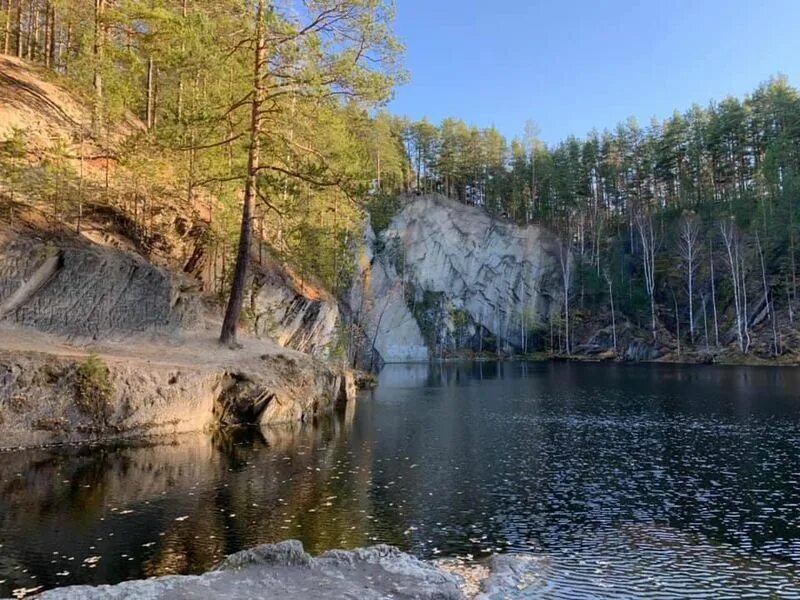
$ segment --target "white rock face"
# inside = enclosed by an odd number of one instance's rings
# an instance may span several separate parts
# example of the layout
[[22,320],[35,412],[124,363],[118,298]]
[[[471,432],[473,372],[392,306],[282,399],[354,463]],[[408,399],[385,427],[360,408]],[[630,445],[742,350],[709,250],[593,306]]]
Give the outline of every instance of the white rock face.
[[355,287],[367,291],[367,302],[357,291],[350,302],[355,315],[358,302],[365,302],[363,321],[370,336],[374,336],[374,347],[385,362],[405,362],[424,359],[442,349],[432,346],[448,344],[447,351],[474,348],[477,337],[488,333],[503,347],[520,348],[524,333],[543,325],[559,312],[563,296],[558,241],[552,233],[539,226],[520,227],[494,219],[479,208],[464,205],[439,196],[425,196],[411,200],[376,240],[368,234],[368,245],[374,249],[363,257],[359,272],[364,284]]
[[263,265],[257,265],[254,270],[254,283],[256,290],[253,300],[256,334],[267,335],[283,347],[291,348],[321,358],[328,358],[331,348],[335,341],[335,331],[339,316],[338,304],[329,293],[315,286],[305,284],[285,268],[268,259]]
[[[352,288],[348,302],[355,321],[361,324],[367,339],[367,354],[377,353],[384,362],[411,362],[428,361],[429,352],[417,322],[411,313],[405,300],[403,283],[394,266],[382,256],[376,256],[374,251],[377,241],[371,226],[367,224],[365,232],[365,247],[358,258],[355,284]],[[379,357],[368,356],[365,362],[371,362]]]

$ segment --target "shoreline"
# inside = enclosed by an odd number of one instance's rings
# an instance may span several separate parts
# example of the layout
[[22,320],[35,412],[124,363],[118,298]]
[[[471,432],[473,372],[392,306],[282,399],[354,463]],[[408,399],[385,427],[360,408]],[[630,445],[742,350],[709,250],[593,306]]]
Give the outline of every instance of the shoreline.
[[656,365],[742,367],[800,367],[800,356],[789,360],[781,360],[767,359],[754,356],[731,357],[721,360],[684,359],[660,358],[649,360],[628,360],[615,357],[603,357],[580,355],[540,354],[501,356],[484,354],[473,356],[457,356],[432,359],[425,361],[386,362],[386,365],[414,365],[437,364],[478,363],[513,363],[517,362],[538,363],[546,363],[550,362],[563,363],[613,364],[622,365]]
[[[0,455],[33,450],[64,449],[80,447],[101,447],[118,444],[156,443],[176,436],[248,428],[259,430],[263,427],[279,429],[304,426],[310,421],[332,416],[336,412],[332,409],[300,420],[257,425],[253,424],[224,425],[206,420],[201,428],[167,428],[171,430],[153,431],[141,430],[96,432],[92,435],[73,439],[59,439],[33,442],[0,447]],[[465,364],[516,363],[553,363],[604,364],[626,366],[658,366],[691,367],[698,366],[732,368],[738,367],[757,368],[797,368],[800,364],[793,362],[779,362],[752,357],[743,361],[733,358],[724,361],[706,362],[699,360],[673,360],[669,358],[635,361],[596,357],[555,355],[499,356],[485,354],[478,356],[461,356],[425,361],[386,363],[393,366],[408,365],[427,365],[436,366]],[[368,390],[378,386],[378,376],[374,374],[355,373],[354,387],[358,390]],[[37,352],[46,359],[63,358],[63,354]],[[137,360],[114,357],[118,363],[126,363],[130,366],[137,364]],[[349,392],[349,400],[346,404],[351,408],[358,392],[354,389]],[[32,426],[29,432],[32,438],[41,434]],[[22,431],[18,429],[15,438],[20,439]],[[156,366],[149,362],[148,367]]]

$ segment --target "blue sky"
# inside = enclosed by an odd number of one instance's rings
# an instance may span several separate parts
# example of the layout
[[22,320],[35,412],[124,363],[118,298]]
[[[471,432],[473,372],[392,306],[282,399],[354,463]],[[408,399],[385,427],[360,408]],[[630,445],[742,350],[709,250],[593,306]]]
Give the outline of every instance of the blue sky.
[[538,123],[541,139],[551,144],[571,134],[582,136],[592,129],[611,128],[631,115],[646,125],[651,117],[666,118],[676,109],[683,111],[695,103],[704,104],[730,95],[743,96],[774,74],[786,74],[793,85],[800,85],[800,0],[648,0],[623,2],[618,0],[397,0],[396,31],[407,47],[406,62],[412,81],[399,89],[390,107],[392,112],[439,122],[443,117],[456,116],[475,126],[496,126],[509,137],[522,134],[527,118]]

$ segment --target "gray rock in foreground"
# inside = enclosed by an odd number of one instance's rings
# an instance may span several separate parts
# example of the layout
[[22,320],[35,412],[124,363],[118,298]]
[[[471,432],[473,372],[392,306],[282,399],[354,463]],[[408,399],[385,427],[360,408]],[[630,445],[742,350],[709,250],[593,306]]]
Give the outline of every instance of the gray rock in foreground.
[[200,576],[171,576],[148,580],[127,582],[114,586],[77,586],[48,591],[39,596],[44,600],[113,600],[212,599],[241,600],[250,599],[313,600],[343,599],[376,600],[380,599],[463,600],[459,578],[389,546],[378,546],[352,551],[330,551],[314,559],[305,552],[299,541],[289,541],[278,544],[264,546],[232,555],[214,570]]

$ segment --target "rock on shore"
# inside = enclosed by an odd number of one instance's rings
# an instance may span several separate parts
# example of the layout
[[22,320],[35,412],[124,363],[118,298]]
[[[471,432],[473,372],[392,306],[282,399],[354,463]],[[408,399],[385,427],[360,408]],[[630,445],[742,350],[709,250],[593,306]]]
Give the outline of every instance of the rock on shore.
[[[306,553],[299,541],[287,541],[279,544],[263,546],[231,555],[212,571],[199,576],[171,576],[139,581],[131,581],[112,586],[76,586],[48,591],[39,596],[42,600],[216,600],[247,600],[259,598],[279,598],[283,600],[337,600],[348,598],[363,600],[462,600],[475,595],[465,593],[464,580],[459,576],[388,546],[382,545],[351,551],[329,551],[315,558]],[[489,562],[491,573],[483,583],[483,591],[476,597],[481,600],[493,600],[503,598],[522,598],[535,581],[533,561],[512,557],[496,557]]]

